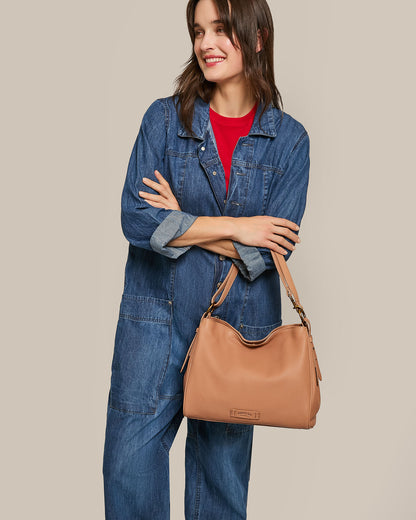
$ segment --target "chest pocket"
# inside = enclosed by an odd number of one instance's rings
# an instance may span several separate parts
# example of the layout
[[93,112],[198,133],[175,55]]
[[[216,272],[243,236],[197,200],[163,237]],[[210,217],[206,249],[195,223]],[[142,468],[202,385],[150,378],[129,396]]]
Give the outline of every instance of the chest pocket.
[[201,165],[196,152],[188,152],[186,153],[168,150],[165,158],[171,181],[170,185],[182,211],[188,212],[195,215],[219,215],[219,209],[213,192],[206,173]]
[[[252,169],[250,192],[257,192],[258,194],[257,201],[255,196],[250,199],[257,204],[257,213],[256,212],[256,208],[252,208],[253,214],[267,214],[267,206],[272,192],[278,189],[278,185],[281,181],[283,174],[282,170],[277,167],[266,164],[253,164]],[[260,203],[259,197],[261,194],[261,201]],[[261,204],[261,210],[259,210],[259,205]]]
[[160,299],[152,297],[123,294],[120,309],[115,338],[115,343],[112,364],[111,385],[108,405],[126,413],[154,414],[160,398],[159,392],[165,377],[170,355],[171,343],[172,306],[169,300]]

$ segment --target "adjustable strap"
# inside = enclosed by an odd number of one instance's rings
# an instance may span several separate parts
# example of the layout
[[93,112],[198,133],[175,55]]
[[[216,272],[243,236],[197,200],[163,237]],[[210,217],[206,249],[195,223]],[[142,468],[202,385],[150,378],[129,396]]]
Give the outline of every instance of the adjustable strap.
[[[238,273],[238,269],[233,262],[231,267],[226,277],[211,299],[211,304],[205,314],[211,313],[214,309],[220,306],[223,302],[228,293],[231,288]],[[217,302],[214,301],[221,292],[223,293]]]
[[[298,313],[302,322],[308,329],[309,333],[311,329],[310,321],[307,318],[303,308],[300,303],[297,291],[283,255],[274,251],[270,250],[273,260],[279,274],[281,280],[285,287],[287,294],[293,305],[293,307]],[[238,273],[238,269],[233,262],[225,279],[212,297],[210,306],[204,315],[211,313],[214,309],[219,307],[223,302],[227,295]],[[222,295],[216,303],[215,300],[220,293]]]

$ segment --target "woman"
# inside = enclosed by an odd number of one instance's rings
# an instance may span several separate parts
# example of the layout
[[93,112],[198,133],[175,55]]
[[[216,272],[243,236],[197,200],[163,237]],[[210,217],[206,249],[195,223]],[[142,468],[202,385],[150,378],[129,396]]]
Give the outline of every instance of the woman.
[[[281,324],[280,279],[271,257],[270,248],[289,257],[298,241],[298,230],[305,208],[309,174],[309,137],[301,123],[282,111],[280,95],[274,83],[273,60],[273,22],[266,0],[189,0],[187,8],[187,20],[193,47],[192,57],[178,79],[175,95],[155,100],[145,112],[130,159],[122,195],[122,230],[130,244],[116,333],[108,407],[103,467],[106,519],[169,519],[169,451],[182,420],[183,376],[180,369],[203,312],[207,310],[212,296],[228,272],[232,261],[239,267],[239,273],[225,301],[214,314],[238,328],[246,339],[260,339]],[[234,520],[246,518],[246,510],[254,425],[188,420],[185,456],[185,518]]]

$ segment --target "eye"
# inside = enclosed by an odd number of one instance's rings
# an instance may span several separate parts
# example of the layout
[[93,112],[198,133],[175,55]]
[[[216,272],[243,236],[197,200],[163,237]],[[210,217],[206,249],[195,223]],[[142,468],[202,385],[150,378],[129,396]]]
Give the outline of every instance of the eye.
[[220,27],[216,30],[223,32],[225,32],[224,29],[225,28]]

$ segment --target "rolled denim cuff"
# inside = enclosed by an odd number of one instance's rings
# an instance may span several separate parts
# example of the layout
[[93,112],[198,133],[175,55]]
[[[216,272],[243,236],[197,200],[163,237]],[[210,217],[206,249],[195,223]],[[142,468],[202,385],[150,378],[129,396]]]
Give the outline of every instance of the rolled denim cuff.
[[178,247],[172,246],[166,246],[170,241],[180,236],[187,231],[187,230],[198,217],[178,210],[173,210],[157,227],[150,238],[150,245],[154,251],[164,255],[169,258],[176,259],[191,248],[191,245]]
[[233,241],[235,248],[239,254],[241,259],[232,259],[235,264],[243,275],[244,276],[251,281],[255,279],[266,270],[266,266],[264,260],[262,256],[256,247],[252,246],[248,246],[241,243]]

